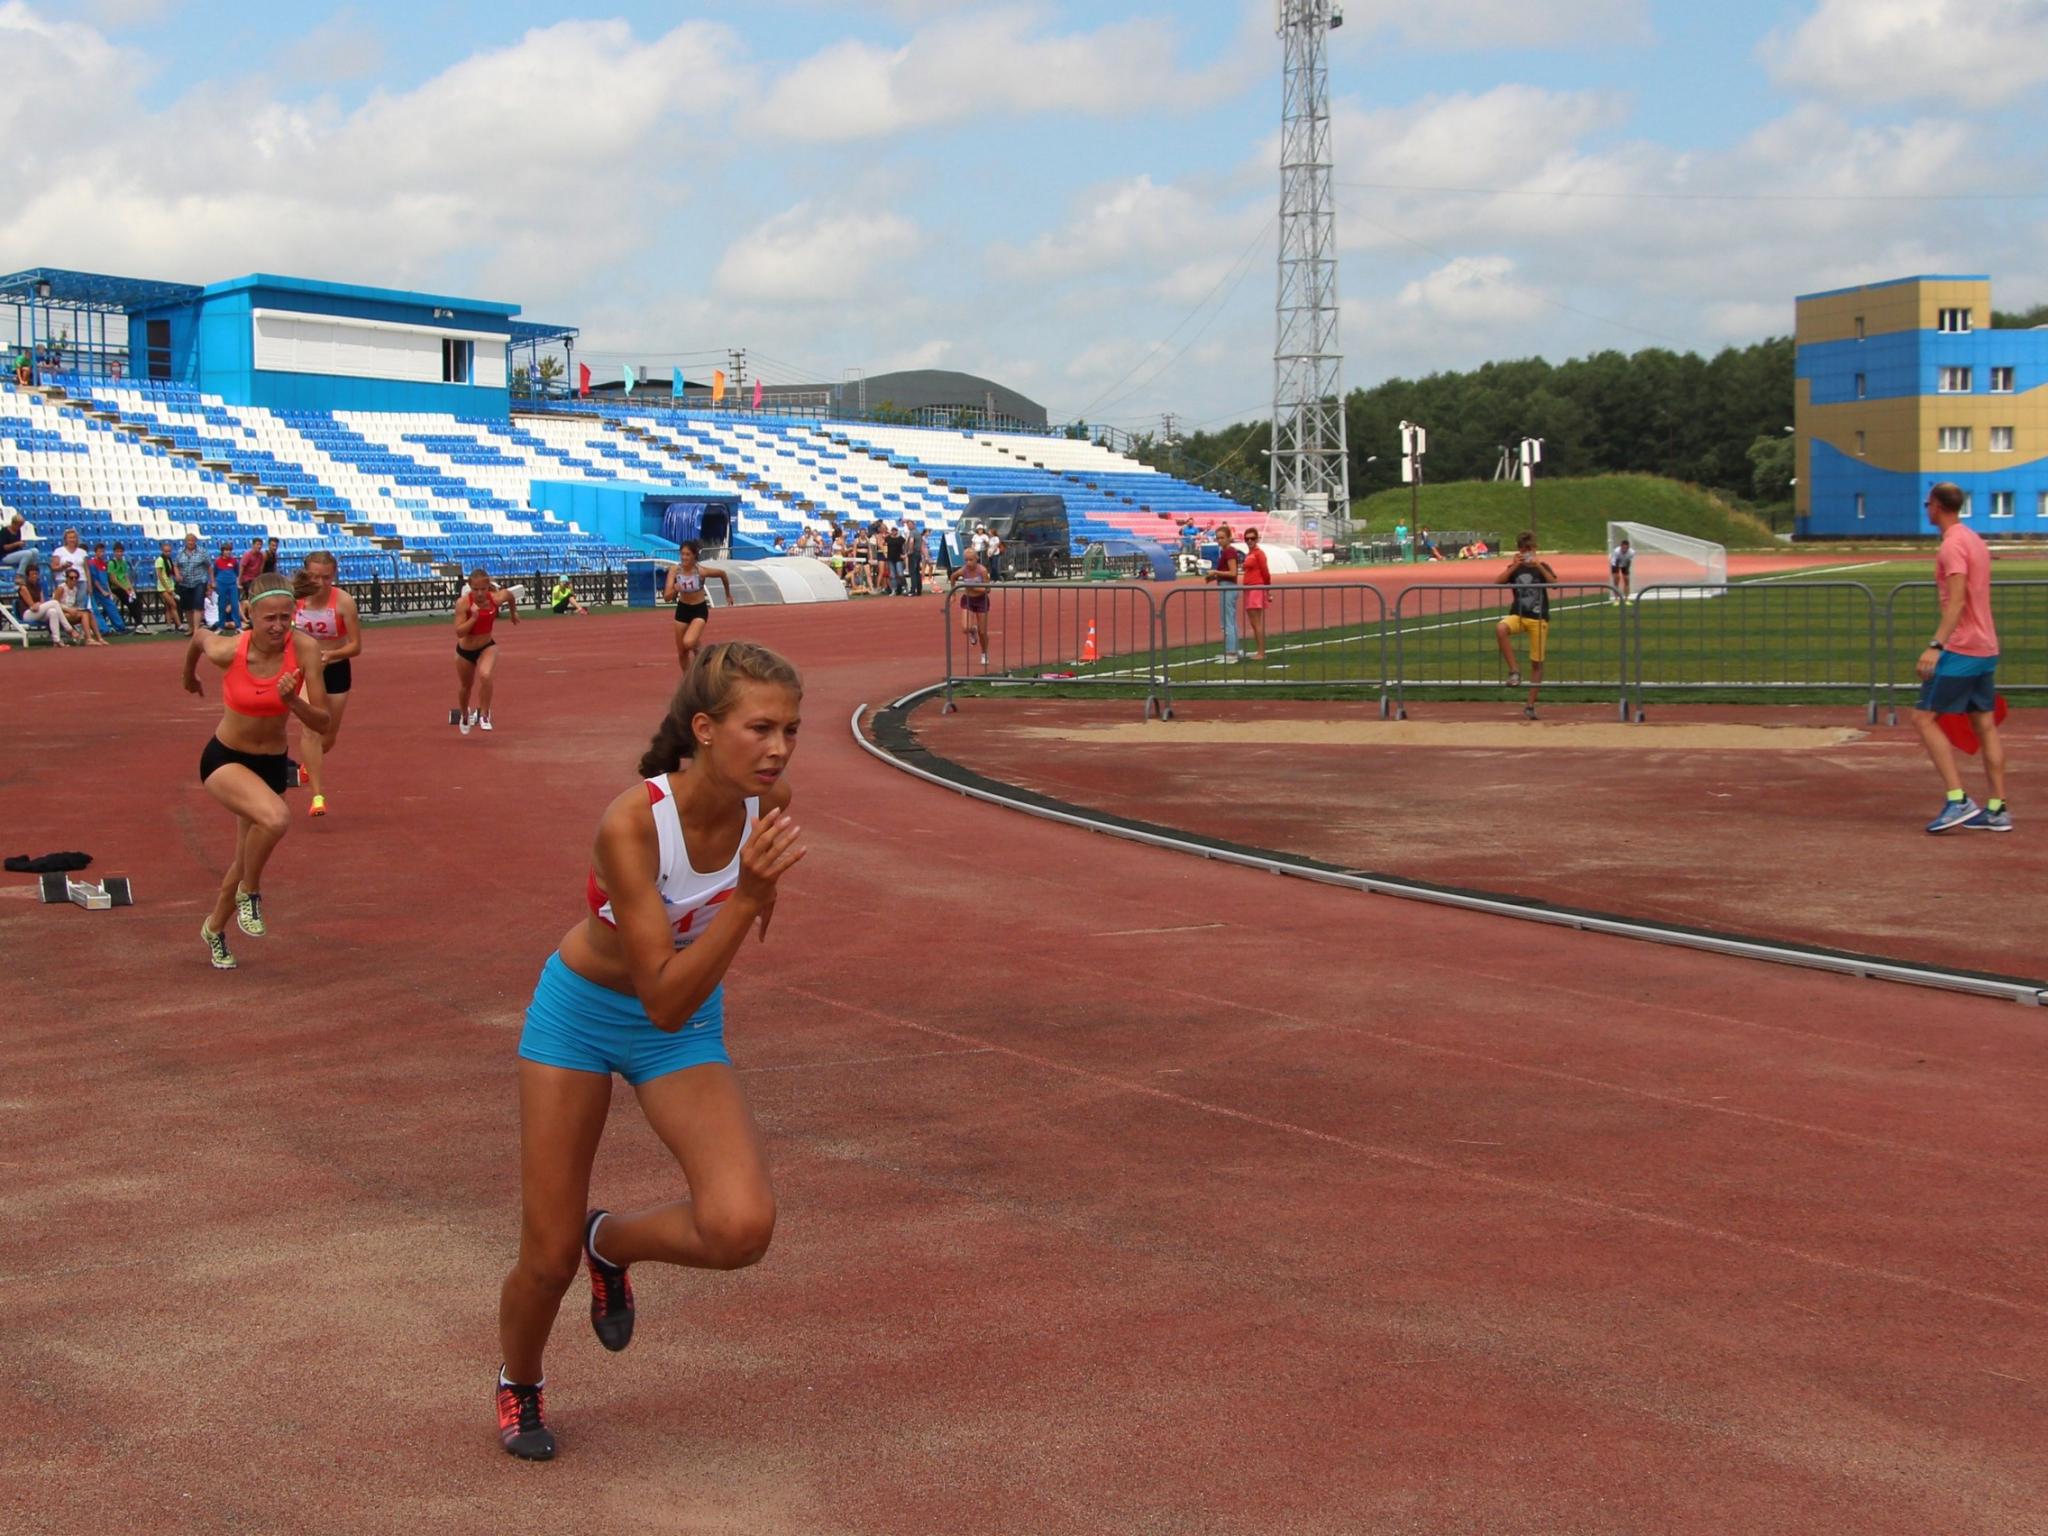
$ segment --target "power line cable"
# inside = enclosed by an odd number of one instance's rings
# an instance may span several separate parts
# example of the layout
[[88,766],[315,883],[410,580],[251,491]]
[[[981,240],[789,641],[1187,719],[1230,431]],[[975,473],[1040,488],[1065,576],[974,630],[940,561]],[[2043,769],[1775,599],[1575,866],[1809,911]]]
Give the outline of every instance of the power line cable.
[[1786,203],[1815,202],[1925,203],[2048,200],[2048,192],[1908,193],[1749,192],[1701,192],[1685,191],[1511,188],[1339,181],[1333,184],[1347,189],[1457,196],[1489,196],[1558,199]]

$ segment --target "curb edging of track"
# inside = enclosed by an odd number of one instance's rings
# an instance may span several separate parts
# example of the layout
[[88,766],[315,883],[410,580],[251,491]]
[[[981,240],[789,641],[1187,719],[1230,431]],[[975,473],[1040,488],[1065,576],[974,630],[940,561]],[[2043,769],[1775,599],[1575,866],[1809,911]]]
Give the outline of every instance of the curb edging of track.
[[857,705],[849,725],[856,743],[872,757],[908,775],[968,797],[1047,820],[1159,848],[1361,891],[1630,939],[1863,978],[1987,997],[2037,1007],[2048,1005],[2048,981],[1918,964],[1888,957],[1635,918],[1500,893],[1440,885],[1209,838],[1163,826],[1097,812],[989,778],[938,755],[917,740],[908,723],[912,711],[944,686],[936,684],[899,697],[872,714],[873,735],[862,728],[871,706]]

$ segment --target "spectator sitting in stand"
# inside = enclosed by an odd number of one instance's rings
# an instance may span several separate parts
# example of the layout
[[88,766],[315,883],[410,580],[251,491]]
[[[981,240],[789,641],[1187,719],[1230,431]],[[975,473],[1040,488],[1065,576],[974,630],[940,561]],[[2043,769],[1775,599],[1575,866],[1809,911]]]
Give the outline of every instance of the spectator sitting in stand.
[[110,579],[106,545],[102,542],[94,545],[88,561],[86,575],[88,604],[102,632],[126,633],[127,625],[119,611]]
[[39,564],[29,564],[18,572],[15,599],[16,613],[24,625],[31,627],[38,623],[46,624],[53,644],[83,643],[64,614],[61,604],[48,596]]
[[38,563],[35,549],[26,542],[25,519],[17,510],[9,515],[4,527],[0,527],[0,565],[12,568],[18,575],[24,567]]
[[268,574],[277,572],[280,556],[280,539],[271,536],[266,542],[262,573]]
[[138,629],[142,627],[142,602],[135,588],[133,573],[126,556],[124,543],[117,541],[112,547],[112,555],[106,566],[108,581],[116,603],[130,624]]
[[[86,644],[104,646],[111,644],[103,636],[90,604],[89,589],[80,581],[77,568],[68,565],[61,567],[61,581],[55,587],[52,598],[62,608],[64,620],[83,633]],[[60,567],[52,563],[53,581]]]

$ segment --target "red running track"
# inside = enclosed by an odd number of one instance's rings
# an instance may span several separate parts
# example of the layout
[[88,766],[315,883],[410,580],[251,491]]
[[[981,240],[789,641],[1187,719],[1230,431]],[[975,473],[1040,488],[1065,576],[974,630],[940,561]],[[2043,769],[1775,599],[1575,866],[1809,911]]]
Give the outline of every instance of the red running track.
[[[563,1457],[545,1468],[510,1463],[490,1433],[495,1288],[514,1238],[513,1043],[534,973],[577,910],[589,832],[651,729],[672,676],[661,615],[536,622],[507,637],[495,736],[459,739],[444,724],[448,639],[439,627],[374,633],[323,824],[298,823],[268,881],[273,937],[240,943],[240,973],[208,972],[195,930],[227,839],[193,772],[213,715],[178,692],[170,647],[0,657],[11,748],[0,765],[10,852],[82,846],[134,876],[142,905],[105,915],[0,898],[0,938],[14,975],[0,1057],[5,1203],[7,1530],[966,1532],[2020,1532],[2042,1529],[2048,1328],[2043,1027],[2038,1013],[1403,906],[1047,827],[910,781],[857,750],[846,716],[934,675],[936,602],[721,616],[798,657],[811,681],[797,803],[812,846],[766,948],[748,948],[730,985],[731,1037],[775,1160],[784,1216],[767,1262],[738,1276],[643,1272],[634,1349],[607,1357],[568,1308],[549,1367]],[[600,1198],[627,1205],[673,1192],[676,1175],[623,1095],[597,1174]]]

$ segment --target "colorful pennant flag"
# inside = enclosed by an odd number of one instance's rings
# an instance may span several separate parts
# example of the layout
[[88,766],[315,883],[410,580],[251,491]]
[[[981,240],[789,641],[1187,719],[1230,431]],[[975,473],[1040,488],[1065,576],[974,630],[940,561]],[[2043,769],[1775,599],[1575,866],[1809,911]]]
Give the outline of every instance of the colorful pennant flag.
[[591,372],[588,363],[578,365],[578,392],[581,397],[587,398],[590,392]]
[[757,378],[754,383],[752,398],[752,408],[758,411],[761,407],[763,398],[762,382]]
[[672,371],[672,398],[679,399],[683,397],[685,389],[685,382],[680,367],[675,367]]
[[726,388],[726,374],[721,370],[714,370],[712,378],[712,402],[715,407],[722,403]]
[[630,395],[636,385],[636,377],[631,365],[623,366],[623,394]]

